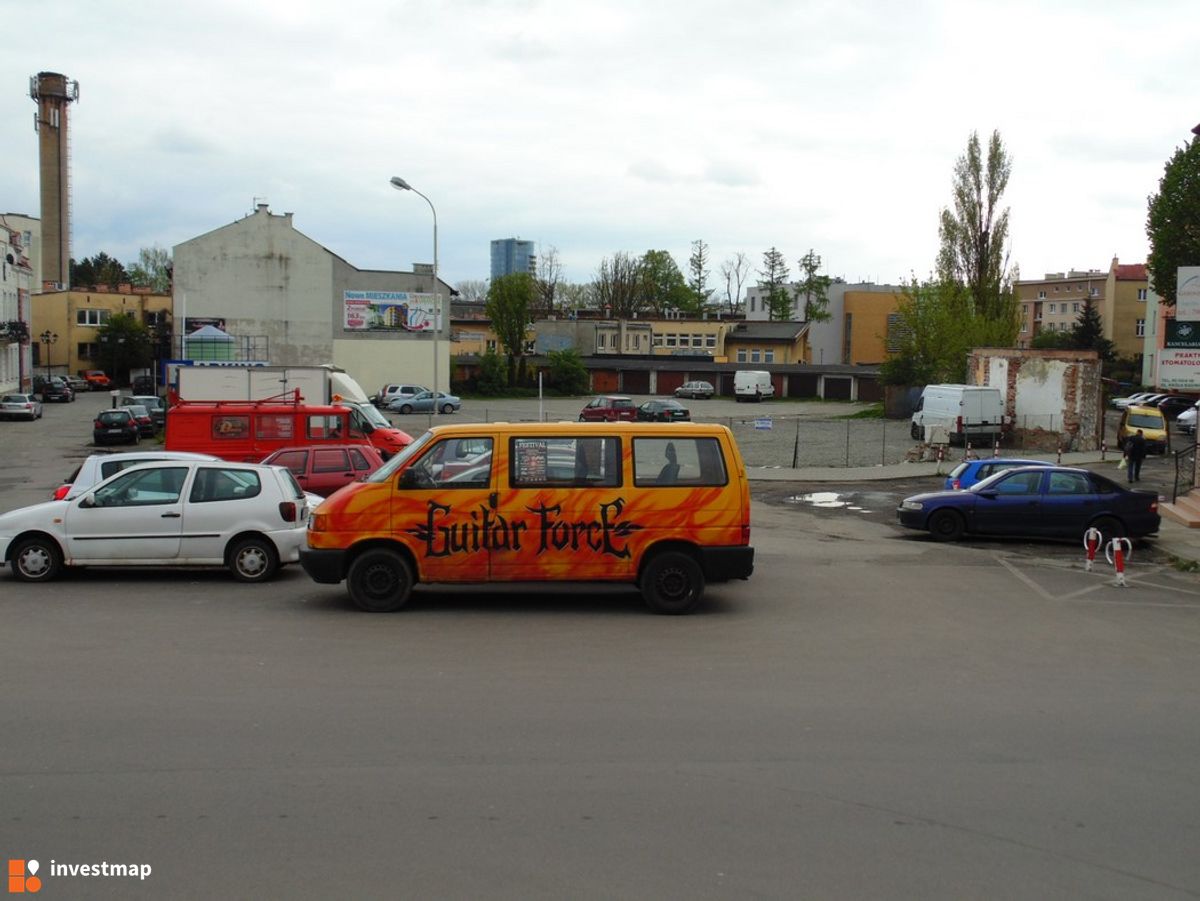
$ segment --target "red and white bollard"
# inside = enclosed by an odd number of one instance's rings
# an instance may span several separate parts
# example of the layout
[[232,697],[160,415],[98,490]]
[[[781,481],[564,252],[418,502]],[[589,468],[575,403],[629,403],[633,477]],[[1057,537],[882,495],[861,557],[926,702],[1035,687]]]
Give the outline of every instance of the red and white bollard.
[[937,462],[940,464],[944,462],[945,458],[945,448],[943,445],[939,445],[937,449]]
[[993,458],[999,458],[999,440],[998,436],[994,438],[993,449]]
[[1106,557],[1114,566],[1116,573],[1116,580],[1114,584],[1121,587],[1126,587],[1125,568],[1126,563],[1131,556],[1132,548],[1131,542],[1128,538],[1120,537],[1114,537],[1106,549]]
[[1089,572],[1092,570],[1095,557],[1103,538],[1102,534],[1097,528],[1089,528],[1085,533],[1083,542],[1087,557],[1085,565],[1085,571]]
[[1107,445],[1106,441],[1102,441],[1101,446],[1101,462],[1106,461]]
[[1058,446],[1057,465],[1062,465],[1062,458],[1063,448],[1061,444]]

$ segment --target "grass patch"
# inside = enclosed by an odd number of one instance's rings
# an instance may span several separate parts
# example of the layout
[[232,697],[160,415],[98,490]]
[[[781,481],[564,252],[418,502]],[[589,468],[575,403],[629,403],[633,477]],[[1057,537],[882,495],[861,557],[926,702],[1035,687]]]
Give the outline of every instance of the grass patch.
[[1179,572],[1190,573],[1200,572],[1200,561],[1187,560],[1170,554],[1169,559],[1170,565]]
[[882,402],[872,404],[863,409],[851,414],[846,414],[836,418],[843,419],[855,419],[859,420],[866,419],[881,419],[885,418],[885,414]]

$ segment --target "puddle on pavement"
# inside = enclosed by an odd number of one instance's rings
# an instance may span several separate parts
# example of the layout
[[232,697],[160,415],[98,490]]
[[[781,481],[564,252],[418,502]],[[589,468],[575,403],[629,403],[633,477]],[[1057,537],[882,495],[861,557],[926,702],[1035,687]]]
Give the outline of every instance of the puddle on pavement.
[[865,513],[869,511],[852,503],[837,492],[818,492],[800,495],[794,495],[788,498],[789,503],[806,504],[814,507],[826,509],[844,509],[851,512],[860,512]]

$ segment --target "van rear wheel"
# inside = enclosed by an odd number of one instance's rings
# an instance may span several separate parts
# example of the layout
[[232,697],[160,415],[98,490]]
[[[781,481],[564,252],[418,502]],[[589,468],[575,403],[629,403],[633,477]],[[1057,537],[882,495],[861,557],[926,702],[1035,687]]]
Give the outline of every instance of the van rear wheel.
[[705,587],[704,573],[696,560],[688,554],[677,551],[666,551],[655,556],[645,565],[639,582],[639,586],[646,604],[655,613],[667,615],[679,615],[691,613],[699,603]]
[[366,551],[359,555],[350,566],[347,578],[347,588],[353,602],[364,612],[391,612],[402,609],[408,601],[413,585],[412,571],[407,561],[397,552],[383,548],[374,548]]
[[910,434],[913,440],[921,440],[923,436],[921,427],[917,423],[913,422],[910,428]]

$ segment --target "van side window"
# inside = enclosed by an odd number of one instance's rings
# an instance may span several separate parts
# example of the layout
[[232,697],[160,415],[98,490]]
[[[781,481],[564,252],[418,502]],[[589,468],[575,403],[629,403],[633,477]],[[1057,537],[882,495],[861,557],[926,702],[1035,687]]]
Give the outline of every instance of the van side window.
[[620,440],[614,436],[586,437],[547,436],[543,437],[517,437],[511,439],[509,480],[512,487],[617,487],[621,485],[621,455]]
[[247,437],[250,433],[250,417],[246,415],[220,415],[212,417],[212,437],[217,440],[238,439]]
[[292,414],[264,414],[259,415],[256,420],[256,437],[270,439],[282,439],[289,440],[293,438],[293,422],[294,418]]
[[343,426],[343,420],[341,416],[335,415],[311,415],[307,417],[306,429],[308,438],[320,440],[325,439],[334,439],[342,436]]
[[491,485],[492,438],[443,439],[437,443],[404,473],[404,484],[419,488],[475,488],[487,488]]
[[640,486],[721,486],[728,483],[728,474],[719,442],[716,438],[656,438],[634,438],[633,446],[634,484]]

